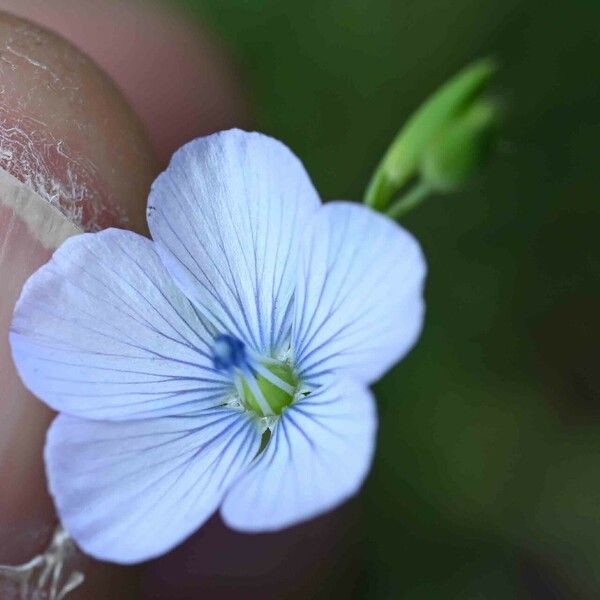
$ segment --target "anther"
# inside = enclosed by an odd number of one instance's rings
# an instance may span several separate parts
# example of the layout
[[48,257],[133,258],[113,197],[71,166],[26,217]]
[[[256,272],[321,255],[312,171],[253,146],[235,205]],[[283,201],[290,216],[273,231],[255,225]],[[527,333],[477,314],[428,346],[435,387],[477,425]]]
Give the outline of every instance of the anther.
[[244,342],[230,335],[225,334],[214,337],[212,362],[216,368],[220,370],[231,370],[235,368],[243,368],[247,363],[247,361]]

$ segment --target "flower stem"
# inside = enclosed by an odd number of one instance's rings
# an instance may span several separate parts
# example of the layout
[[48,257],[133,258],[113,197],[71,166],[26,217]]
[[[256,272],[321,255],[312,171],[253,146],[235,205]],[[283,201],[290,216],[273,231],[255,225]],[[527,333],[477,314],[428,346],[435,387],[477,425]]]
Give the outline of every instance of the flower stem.
[[393,203],[386,213],[392,219],[397,220],[402,217],[420,204],[430,194],[432,190],[426,183],[421,181],[417,183],[403,196]]

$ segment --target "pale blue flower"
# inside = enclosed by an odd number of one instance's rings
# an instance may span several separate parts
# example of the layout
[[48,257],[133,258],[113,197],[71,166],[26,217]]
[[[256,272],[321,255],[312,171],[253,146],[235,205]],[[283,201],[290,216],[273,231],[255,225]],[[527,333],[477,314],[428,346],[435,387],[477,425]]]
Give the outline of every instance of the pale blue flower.
[[28,280],[16,308],[10,336],[14,358],[22,379],[34,394],[60,413],[49,430],[45,451],[49,487],[64,525],[86,553],[104,559],[128,564],[160,555],[190,535],[219,507],[224,521],[237,530],[253,532],[277,530],[325,512],[356,493],[369,470],[375,443],[377,412],[368,386],[404,355],[416,341],[422,325],[425,264],[418,244],[410,234],[387,218],[363,206],[346,202],[322,204],[299,160],[283,144],[260,134],[229,131],[191,142],[176,153],[169,167],[151,187],[147,217],[153,240],[116,228],[71,238],[58,249],[51,260]]

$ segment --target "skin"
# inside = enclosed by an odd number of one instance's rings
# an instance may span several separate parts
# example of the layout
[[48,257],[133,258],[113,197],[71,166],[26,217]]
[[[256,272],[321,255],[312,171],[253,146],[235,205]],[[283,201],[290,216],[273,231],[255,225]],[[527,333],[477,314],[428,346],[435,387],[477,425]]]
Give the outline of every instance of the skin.
[[[109,80],[94,64],[61,38],[17,18],[0,15],[0,166],[47,199],[53,199],[72,220],[86,228],[125,225],[144,232],[143,203],[156,168],[149,144],[138,121]],[[4,383],[0,392],[0,481],[11,481],[0,496],[0,562],[27,560],[45,542],[54,522],[52,505],[45,491],[41,455],[44,432],[52,414],[23,388],[13,368],[6,336],[16,296],[27,276],[49,258],[49,251],[37,242],[35,234],[5,208],[0,215],[0,237],[3,241],[0,268],[1,280],[10,282],[8,290],[4,290],[0,307],[0,380]]]
[[[113,224],[144,230],[142,205],[156,168],[150,146],[138,121],[110,81],[93,63],[68,43],[52,34],[17,18],[1,14],[0,22],[0,166],[47,200],[60,207],[69,218],[82,227],[95,229]],[[0,211],[0,280],[4,282],[0,307],[0,479],[3,483],[0,498],[0,563],[20,563],[45,548],[57,520],[44,481],[42,450],[45,431],[53,415],[44,405],[32,397],[20,383],[11,361],[7,335],[13,306],[22,285],[30,273],[48,260],[52,250],[40,242],[35,231],[15,212],[4,206]],[[128,589],[133,585],[128,571],[85,563],[88,581],[96,581],[95,592],[101,597],[103,587],[112,579],[116,590]]]
[[113,1],[109,0],[3,0],[2,9],[42,24],[60,34],[87,53],[115,82],[144,124],[161,167],[165,166],[172,153],[186,141],[215,131],[250,123],[248,106],[240,85],[241,77],[215,38],[199,21],[169,8],[167,2],[160,4],[146,0]]

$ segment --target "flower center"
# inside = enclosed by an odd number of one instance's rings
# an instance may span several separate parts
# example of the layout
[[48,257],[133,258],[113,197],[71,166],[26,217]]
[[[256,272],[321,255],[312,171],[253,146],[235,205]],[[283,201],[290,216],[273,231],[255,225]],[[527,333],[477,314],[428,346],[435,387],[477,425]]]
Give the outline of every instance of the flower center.
[[[271,364],[264,367],[267,372],[266,376],[258,373],[255,377],[256,387],[251,384],[246,378],[242,379],[242,386],[244,399],[248,407],[262,416],[269,416],[264,411],[260,396],[261,393],[273,414],[280,415],[283,409],[292,403],[295,397],[298,387],[298,381],[289,365],[283,363],[278,364]],[[257,386],[259,393],[257,394],[256,388]],[[287,384],[282,387],[281,383]]]
[[290,405],[296,397],[299,390],[299,381],[289,363],[284,360],[262,357],[247,349],[243,342],[230,335],[220,335],[215,338],[213,346],[213,361],[215,368],[229,372],[232,376],[240,400],[245,408],[254,412],[262,417],[267,417],[281,414],[284,408]]

